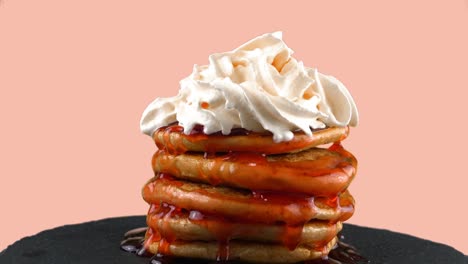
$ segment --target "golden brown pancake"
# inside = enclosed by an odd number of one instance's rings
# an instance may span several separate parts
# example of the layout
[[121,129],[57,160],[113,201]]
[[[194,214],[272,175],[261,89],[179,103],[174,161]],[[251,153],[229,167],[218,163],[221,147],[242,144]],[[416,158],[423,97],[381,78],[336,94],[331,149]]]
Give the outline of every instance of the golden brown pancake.
[[354,200],[347,190],[337,196],[329,197],[316,197],[292,194],[265,192],[252,192],[246,190],[222,187],[215,187],[210,185],[177,180],[164,174],[149,181],[143,188],[142,193],[144,200],[150,204],[168,203],[189,210],[196,210],[208,214],[219,215],[233,219],[265,223],[276,223],[281,222],[290,225],[303,224],[313,219],[335,221],[344,221],[351,217],[354,211]]
[[283,224],[267,224],[231,221],[221,217],[205,215],[197,211],[192,211],[182,210],[171,205],[157,206],[153,205],[148,214],[147,219],[147,225],[166,237],[174,237],[178,239],[190,241],[196,240],[205,241],[222,241],[227,239],[234,240],[243,240],[274,243],[282,243],[289,247],[294,247],[299,244],[328,242],[342,229],[342,222],[332,223],[321,221],[312,221],[296,227],[289,227]]
[[175,155],[162,151],[156,152],[152,162],[154,171],[168,173],[178,178],[218,185],[230,186],[239,188],[277,191],[297,193],[303,193],[311,195],[326,196],[336,195],[346,189],[354,177],[356,170],[357,162],[353,155],[345,150],[339,145],[332,149],[312,148],[296,153],[273,155],[263,155],[251,153],[235,153],[207,156],[201,153],[192,152],[179,155]]
[[172,153],[183,153],[187,151],[204,152],[253,152],[268,154],[274,154],[296,152],[321,145],[335,142],[343,140],[347,137],[349,129],[346,127],[335,127],[314,131],[312,136],[307,135],[302,132],[295,132],[293,140],[284,142],[274,142],[271,134],[249,133],[245,135],[206,135],[201,133],[197,133],[190,135],[184,135],[182,127],[175,125],[159,129],[152,135],[159,149],[165,149]]
[[[229,244],[229,260],[237,260],[255,263],[293,263],[320,258],[327,255],[337,242],[337,238],[335,237],[323,247],[317,247],[313,245],[302,245],[291,251],[281,245],[256,243],[240,241],[231,241]],[[194,258],[198,258],[216,260],[219,252],[219,244],[215,242],[192,241],[188,242],[177,241],[170,244],[168,251],[163,253],[179,257]],[[158,254],[159,242],[149,243],[149,251],[154,254]]]

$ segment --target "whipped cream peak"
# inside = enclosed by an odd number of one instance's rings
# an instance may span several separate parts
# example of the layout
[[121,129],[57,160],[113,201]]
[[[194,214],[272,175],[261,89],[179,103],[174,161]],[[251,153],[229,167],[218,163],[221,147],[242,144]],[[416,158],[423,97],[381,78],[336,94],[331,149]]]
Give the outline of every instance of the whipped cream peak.
[[180,81],[180,89],[177,96],[168,98],[158,98],[145,109],[140,124],[142,132],[151,136],[158,128],[177,122],[184,127],[184,133],[188,134],[197,125],[202,125],[206,135],[220,131],[227,136],[233,128],[242,128],[256,132],[271,131],[275,142],[292,140],[294,131],[301,130],[308,135],[312,135],[312,129],[339,126],[356,126],[358,122],[358,112],[352,96],[343,84],[334,77],[320,73],[317,69],[305,67],[302,62],[298,61],[292,57],[293,51],[282,41],[282,32],[274,32],[257,37],[232,51],[209,55],[209,64],[201,66],[195,65],[192,74]]

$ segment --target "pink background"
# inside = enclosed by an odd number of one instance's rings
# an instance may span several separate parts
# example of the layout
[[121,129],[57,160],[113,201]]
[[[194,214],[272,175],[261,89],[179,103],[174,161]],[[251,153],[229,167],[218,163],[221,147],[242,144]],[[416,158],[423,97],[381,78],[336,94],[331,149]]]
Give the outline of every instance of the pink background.
[[466,199],[468,179],[467,167],[468,59],[468,1],[390,1],[378,4],[374,1],[264,1],[174,1],[160,5],[154,1],[87,0],[77,1],[49,0],[1,0],[0,5],[0,205],[1,209],[0,250],[22,237],[57,226],[116,216],[146,214],[147,206],[140,196],[140,188],[152,175],[150,159],[155,147],[150,138],[139,133],[139,119],[144,108],[157,96],[172,96],[177,93],[179,80],[189,74],[194,63],[206,65],[208,54],[230,50],[258,35],[282,29],[286,43],[295,51],[295,57],[325,73],[334,75],[344,82],[352,93],[360,110],[361,124],[343,144],[359,158],[360,168],[351,190],[357,201],[357,212],[349,223],[389,229],[448,244],[468,254]]

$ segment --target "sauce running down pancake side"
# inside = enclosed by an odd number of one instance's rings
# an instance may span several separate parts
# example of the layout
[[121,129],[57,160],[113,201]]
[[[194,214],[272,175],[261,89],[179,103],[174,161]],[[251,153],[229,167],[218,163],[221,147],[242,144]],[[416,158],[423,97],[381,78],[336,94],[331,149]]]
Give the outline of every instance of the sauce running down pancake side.
[[[149,241],[149,243],[158,242],[164,244],[174,242],[177,236],[177,231],[173,230],[170,221],[172,219],[179,219],[188,218],[190,222],[206,230],[212,234],[219,243],[219,258],[224,259],[228,259],[228,243],[233,239],[242,239],[250,236],[261,237],[262,233],[254,233],[262,231],[258,230],[245,228],[246,226],[259,224],[250,222],[241,223],[218,215],[213,215],[205,214],[201,212],[192,210],[186,210],[163,202],[161,205],[152,204],[148,213],[147,220],[151,235],[157,232],[161,235],[152,237],[153,241]],[[280,230],[272,240],[281,243],[288,249],[293,250],[297,247],[300,242],[304,224],[294,225],[278,224],[274,226]],[[328,233],[319,241],[317,241],[312,244],[309,241],[308,245],[311,245],[315,248],[323,248],[332,238],[336,236],[336,225],[328,221],[329,229]],[[161,242],[163,237],[165,241]]]
[[303,224],[313,219],[325,220],[333,222],[344,221],[350,218],[354,212],[354,200],[347,190],[341,194],[327,197],[316,197],[308,195],[295,193],[284,193],[276,191],[246,190],[235,190],[230,188],[218,187],[190,183],[178,180],[165,173],[160,173],[145,185],[142,191],[143,197],[148,204],[158,204],[162,203],[174,204],[187,210],[197,210],[207,214],[221,215],[237,221],[246,221],[273,224],[281,222],[291,225]]
[[193,181],[207,183],[214,186],[221,185],[244,189],[256,189],[278,191],[289,193],[303,193],[315,196],[331,196],[344,191],[349,185],[356,174],[357,162],[354,156],[337,143],[333,150],[321,148],[313,148],[299,153],[276,155],[266,155],[262,153],[250,152],[208,153],[203,154],[190,152],[186,154],[176,155],[170,154],[163,150],[159,150],[153,155],[152,164],[153,170],[170,174],[177,178]]
[[[287,249],[294,250],[300,242],[303,228],[312,215],[303,219],[297,219],[293,221],[282,221],[278,223],[269,223],[267,219],[235,219],[229,216],[204,212],[197,210],[191,210],[175,206],[167,202],[160,201],[159,204],[151,203],[147,218],[148,228],[140,228],[127,232],[121,244],[121,249],[145,257],[152,257],[150,263],[156,264],[185,263],[217,263],[209,260],[173,258],[170,251],[171,244],[180,243],[166,220],[173,219],[187,215],[192,222],[204,227],[217,236],[218,247],[217,262],[240,263],[229,259],[229,241],[240,232],[233,223],[240,221],[252,222],[257,221],[261,223],[276,224],[284,226],[284,231],[278,239]],[[354,207],[342,209],[340,204],[339,193],[328,197],[316,197],[308,195],[292,193],[282,193],[277,191],[251,190],[250,198],[252,203],[277,204],[305,204],[297,208],[307,208],[313,205],[312,212],[314,211],[314,199],[320,198],[328,207],[346,211],[341,218],[330,221],[330,225],[347,219],[354,213]],[[367,263],[366,259],[359,255],[353,247],[339,241],[326,258],[307,262],[307,264],[324,263],[338,263],[348,264]],[[230,152],[223,156],[222,161],[228,160],[238,162],[248,162],[253,170],[269,164],[264,153],[258,153],[254,146],[249,149],[244,149],[240,152]],[[186,153],[187,149],[184,145],[179,143],[173,144],[170,138],[171,133],[182,133],[184,129],[176,124],[159,129],[163,134],[165,145],[156,141],[159,151],[167,152],[176,155]],[[315,175],[309,169],[310,177],[316,177],[325,173],[332,174],[338,165],[346,168],[342,162],[338,164],[315,164],[320,170],[320,174]],[[190,135],[184,137],[193,142],[204,140],[209,136],[203,134],[203,127],[196,127]],[[168,181],[172,184],[178,184],[171,175],[166,173],[158,173],[155,181]],[[348,135],[347,129],[346,134],[332,145],[328,150],[347,154],[339,142]],[[205,158],[215,157],[218,146],[209,143],[206,147]],[[279,153],[284,152],[285,146],[280,144],[269,147],[269,153]],[[236,128],[231,135],[255,135],[255,133]],[[153,256],[147,250],[152,243],[158,243],[158,254]],[[329,240],[325,239],[323,243],[313,244],[313,247],[320,250],[335,234],[330,234]],[[213,219],[219,221],[226,223],[222,226],[210,224]],[[156,231],[153,227],[158,225],[157,221],[161,221],[163,227]],[[347,166],[347,170],[355,170],[357,164]],[[299,148],[303,146],[296,142],[296,146],[287,146],[287,148]],[[215,185],[219,182],[215,179],[210,179],[210,184]],[[252,176],[252,184],[255,185],[255,178]],[[353,175],[356,171],[348,172]],[[295,215],[287,219],[294,219]],[[213,135],[224,137],[223,135]]]

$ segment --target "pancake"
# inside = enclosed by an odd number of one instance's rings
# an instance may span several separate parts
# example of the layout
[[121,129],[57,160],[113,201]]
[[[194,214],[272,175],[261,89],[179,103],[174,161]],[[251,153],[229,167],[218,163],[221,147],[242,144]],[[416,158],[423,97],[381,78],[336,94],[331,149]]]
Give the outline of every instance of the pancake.
[[313,219],[334,221],[346,221],[354,213],[354,200],[347,190],[337,196],[327,197],[317,197],[277,192],[262,192],[222,187],[177,180],[167,175],[162,174],[148,182],[143,188],[142,193],[144,200],[150,204],[168,203],[189,210],[196,210],[208,214],[219,215],[233,219],[265,223],[276,223],[281,222],[290,225],[303,224]]
[[183,128],[176,125],[171,126],[158,129],[153,135],[154,140],[159,149],[164,149],[171,153],[183,153],[188,151],[203,152],[228,152],[232,151],[237,152],[249,152],[253,151],[266,154],[275,154],[297,152],[321,145],[343,140],[347,137],[349,131],[348,127],[333,127],[314,131],[312,136],[307,135],[302,132],[295,132],[293,140],[282,142],[274,142],[271,134],[264,134],[249,132],[239,135],[228,135],[216,134],[208,135],[201,133],[194,133],[187,135],[183,133]]
[[207,183],[213,185],[221,185],[254,190],[254,189],[300,193],[322,196],[331,196],[341,192],[349,186],[356,172],[357,162],[353,155],[342,148],[340,144],[335,144],[330,149],[312,148],[297,153],[273,155],[264,155],[252,153],[233,153],[222,155],[214,155],[208,156],[201,153],[192,152],[179,155],[174,155],[164,151],[159,151],[154,154],[152,164],[155,172],[168,173],[178,178]]
[[160,206],[152,205],[148,213],[147,219],[147,223],[149,227],[159,232],[164,237],[173,237],[178,239],[191,241],[195,240],[204,241],[244,240],[273,243],[281,243],[290,248],[294,248],[299,244],[312,243],[316,244],[325,241],[330,241],[342,229],[342,223],[338,222],[334,224],[322,221],[311,221],[302,226],[289,227],[285,225],[277,224],[268,224],[231,221],[221,217],[205,215],[197,211],[190,211],[181,209],[170,205],[165,204]]
[[[337,239],[336,237],[329,242],[324,246],[318,247],[311,245],[302,245],[291,251],[280,245],[272,244],[252,243],[240,241],[231,241],[229,244],[229,260],[237,260],[255,263],[293,263],[320,258],[326,256],[331,249],[336,245]],[[159,242],[155,242],[149,243],[148,248],[151,253],[156,254],[160,253],[179,257],[192,258],[198,258],[216,260],[220,258],[218,253],[220,248],[218,242],[209,242],[195,241],[187,242],[175,241],[168,246],[167,252],[159,250]]]

